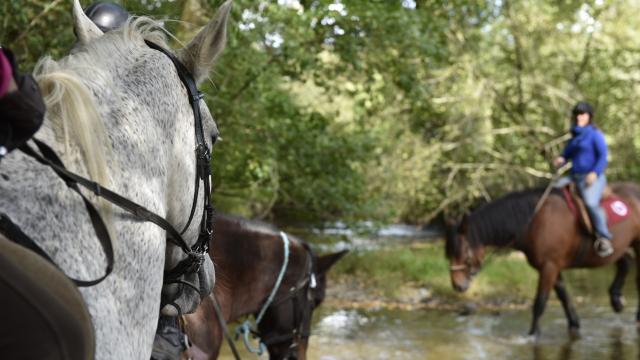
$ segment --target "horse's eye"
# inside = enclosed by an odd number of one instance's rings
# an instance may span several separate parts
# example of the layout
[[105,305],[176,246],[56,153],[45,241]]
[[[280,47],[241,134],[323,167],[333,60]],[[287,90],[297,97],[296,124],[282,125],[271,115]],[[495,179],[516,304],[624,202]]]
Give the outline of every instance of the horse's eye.
[[212,146],[216,144],[216,143],[219,139],[219,135],[216,131],[216,133],[212,134],[211,139],[211,144]]

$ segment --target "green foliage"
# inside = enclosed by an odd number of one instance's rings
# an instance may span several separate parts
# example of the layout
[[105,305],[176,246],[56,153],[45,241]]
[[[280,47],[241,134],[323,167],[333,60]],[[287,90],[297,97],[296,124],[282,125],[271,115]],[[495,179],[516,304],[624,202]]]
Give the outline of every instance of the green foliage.
[[73,37],[71,9],[71,2],[63,1],[38,1],[8,0],[0,3],[0,45],[10,48],[14,51],[21,63],[21,69],[31,69],[39,57],[47,54],[57,58],[67,53],[73,41]]
[[[605,1],[416,1],[362,1],[331,0],[271,1],[235,0],[227,48],[204,88],[209,105],[218,122],[223,138],[214,151],[214,199],[220,209],[255,217],[268,217],[291,221],[313,221],[365,219],[428,222],[440,213],[456,213],[480,201],[487,200],[513,189],[543,184],[552,176],[548,161],[561,150],[568,124],[568,112],[576,101],[585,99],[595,104],[598,124],[607,134],[611,149],[610,179],[634,180],[640,176],[638,106],[638,93],[640,35],[634,15],[640,10],[635,2]],[[1,18],[0,43],[13,47],[29,68],[42,54],[63,55],[73,46],[70,11],[71,1],[11,0],[0,3]],[[166,26],[184,42],[210,19],[221,0],[127,0],[122,2],[132,13],[151,15],[164,20]]]

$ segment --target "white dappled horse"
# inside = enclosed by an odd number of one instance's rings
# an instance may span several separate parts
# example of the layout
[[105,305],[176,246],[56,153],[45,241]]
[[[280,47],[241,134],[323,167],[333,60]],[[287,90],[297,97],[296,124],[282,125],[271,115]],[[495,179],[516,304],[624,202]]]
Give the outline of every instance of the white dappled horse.
[[[104,34],[84,13],[78,0],[74,0],[74,24],[78,42],[70,54],[56,62],[46,57],[39,62],[35,75],[42,89],[48,109],[44,124],[34,137],[54,148],[68,169],[93,180],[163,216],[178,230],[187,223],[195,190],[196,164],[195,155],[194,114],[174,65],[166,55],[145,45],[145,38],[167,48],[162,30],[154,21],[146,18],[134,18],[121,28]],[[149,359],[159,312],[173,316],[178,312],[170,304],[160,309],[161,292],[170,294],[177,291],[175,285],[163,286],[163,271],[174,266],[186,256],[178,247],[166,244],[165,231],[152,223],[143,222],[87,192],[83,191],[100,208],[114,241],[115,263],[113,273],[98,285],[81,289],[96,331],[96,355],[98,359]],[[82,201],[51,169],[15,150],[0,163],[0,212],[5,214],[46,251],[66,274],[78,279],[95,279],[104,273],[106,260]],[[199,82],[206,78],[214,61],[224,47],[231,3],[227,1],[218,11],[215,17],[182,49],[174,53]],[[200,101],[205,136],[210,149],[212,136],[217,135],[217,128],[204,102]],[[192,312],[201,300],[196,292],[185,291],[175,301],[184,312]],[[197,241],[200,221],[193,221],[183,236],[190,247]],[[205,277],[213,277],[213,265],[207,256]],[[201,192],[195,214],[204,211]],[[198,283],[197,273],[184,277],[189,282]]]

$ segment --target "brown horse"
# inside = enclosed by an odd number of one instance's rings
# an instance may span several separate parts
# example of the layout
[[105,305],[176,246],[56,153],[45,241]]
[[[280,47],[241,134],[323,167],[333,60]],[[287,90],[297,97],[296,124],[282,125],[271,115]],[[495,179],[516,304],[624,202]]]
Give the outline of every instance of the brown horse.
[[[615,279],[609,290],[613,309],[618,312],[622,310],[621,289],[629,267],[629,259],[625,254],[628,248],[632,247],[636,254],[636,261],[640,263],[640,186],[629,183],[621,183],[612,185],[612,191],[630,206],[630,217],[612,226],[614,254],[605,258],[599,257],[595,252],[582,226],[572,213],[559,190],[553,190],[535,215],[534,210],[543,193],[541,189],[511,193],[479,208],[463,218],[457,226],[447,228],[446,254],[450,262],[450,274],[453,287],[461,292],[468,288],[472,277],[480,270],[487,246],[520,250],[525,254],[530,265],[540,273],[533,309],[533,317],[530,334],[539,334],[538,321],[544,310],[550,291],[554,289],[564,309],[571,333],[576,334],[579,328],[579,320],[562,280],[561,271],[568,268],[586,268],[597,267],[616,262],[617,272]],[[635,280],[640,290],[640,272]],[[640,305],[636,320],[640,321]]]
[[[210,242],[210,253],[216,267],[216,280],[214,292],[227,323],[258,313],[270,294],[283,264],[284,252],[283,241],[278,230],[269,225],[232,216],[219,214],[215,216],[214,239]],[[280,287],[271,305],[267,310],[258,327],[258,332],[269,353],[270,359],[305,359],[313,311],[321,304],[325,297],[326,273],[347,251],[320,256],[313,253],[307,244],[289,235],[290,243],[289,263]],[[184,316],[186,333],[191,341],[211,359],[216,359],[220,351],[223,335],[214,307],[213,299],[206,296],[195,313]]]

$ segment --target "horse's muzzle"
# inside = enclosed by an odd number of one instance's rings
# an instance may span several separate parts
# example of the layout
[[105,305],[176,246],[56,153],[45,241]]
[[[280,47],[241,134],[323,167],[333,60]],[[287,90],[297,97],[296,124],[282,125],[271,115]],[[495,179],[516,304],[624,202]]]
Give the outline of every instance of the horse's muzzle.
[[196,273],[184,274],[178,282],[164,285],[162,293],[162,303],[161,314],[168,316],[176,316],[191,313],[195,311],[204,297],[210,294],[215,283],[215,272],[213,264],[210,258],[207,255],[202,265]]

